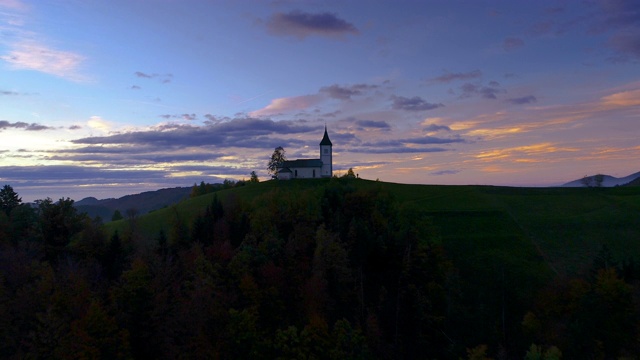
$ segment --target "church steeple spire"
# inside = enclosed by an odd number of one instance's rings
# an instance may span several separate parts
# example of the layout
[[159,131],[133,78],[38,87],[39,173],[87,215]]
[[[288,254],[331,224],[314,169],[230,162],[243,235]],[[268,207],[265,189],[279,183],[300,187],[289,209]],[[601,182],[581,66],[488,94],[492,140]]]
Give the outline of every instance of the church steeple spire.
[[332,177],[332,144],[329,138],[326,125],[325,123],[325,128],[324,135],[320,143],[320,160],[322,161],[322,165],[321,176],[324,177]]
[[325,124],[325,129],[323,138],[322,139],[320,144],[321,146],[326,145],[332,146],[332,144],[330,140],[327,132],[327,128]]

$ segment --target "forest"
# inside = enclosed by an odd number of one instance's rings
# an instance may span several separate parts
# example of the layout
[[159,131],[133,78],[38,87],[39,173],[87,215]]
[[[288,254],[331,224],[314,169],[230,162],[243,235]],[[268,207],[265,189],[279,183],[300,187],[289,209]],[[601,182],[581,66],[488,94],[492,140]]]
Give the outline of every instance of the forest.
[[[446,241],[448,229],[436,225],[436,219],[417,205],[400,201],[392,188],[374,184],[360,187],[361,179],[343,178],[317,182],[298,188],[274,186],[259,188],[262,183],[248,183],[244,188],[256,187],[255,197],[241,197],[232,188],[199,196],[208,203],[192,217],[177,207],[167,209],[170,225],[154,234],[143,231],[140,216],[134,213],[122,220],[116,230],[76,210],[70,198],[38,200],[35,204],[24,204],[8,184],[0,192],[0,354],[8,359],[37,358],[165,359],[188,358],[235,359],[589,359],[637,358],[640,353],[640,268],[633,256],[620,260],[603,244],[583,272],[557,274],[539,255],[518,255],[518,249],[510,252],[485,251],[492,243]],[[479,214],[448,212],[447,221],[457,227]],[[501,228],[488,230],[500,241]],[[473,239],[474,234],[465,230],[460,239]]]

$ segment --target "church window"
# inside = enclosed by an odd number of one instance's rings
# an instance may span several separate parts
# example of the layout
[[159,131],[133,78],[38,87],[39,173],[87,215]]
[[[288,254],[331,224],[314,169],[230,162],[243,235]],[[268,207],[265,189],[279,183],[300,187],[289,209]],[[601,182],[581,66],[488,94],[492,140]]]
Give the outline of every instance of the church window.
[[296,179],[298,176],[298,172],[299,171],[295,170],[295,175]]
[[313,169],[313,178],[317,177],[316,176],[316,171],[317,170]]
[[328,149],[326,148],[324,149],[323,150],[324,154],[328,154]]

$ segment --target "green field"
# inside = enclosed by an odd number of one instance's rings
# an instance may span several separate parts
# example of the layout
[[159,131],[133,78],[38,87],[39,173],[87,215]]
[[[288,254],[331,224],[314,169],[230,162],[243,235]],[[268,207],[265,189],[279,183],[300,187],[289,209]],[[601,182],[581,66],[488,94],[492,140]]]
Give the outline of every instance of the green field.
[[[597,188],[526,188],[479,186],[412,185],[360,180],[352,180],[351,185],[358,189],[378,187],[392,194],[399,207],[404,207],[414,214],[429,219],[437,236],[452,257],[473,263],[474,259],[486,256],[488,252],[509,263],[515,262],[528,271],[551,272],[561,275],[577,275],[585,272],[603,245],[608,247],[617,261],[640,256],[640,187]],[[139,217],[136,221],[138,230],[152,238],[162,230],[167,233],[178,217],[188,225],[211,203],[214,195],[224,202],[229,197],[250,205],[255,198],[271,191],[293,192],[317,188],[319,193],[328,182],[336,180],[321,179],[282,182],[272,181],[226,190],[189,199],[173,207],[159,210]],[[107,224],[108,231],[126,231],[129,222],[124,220]]]

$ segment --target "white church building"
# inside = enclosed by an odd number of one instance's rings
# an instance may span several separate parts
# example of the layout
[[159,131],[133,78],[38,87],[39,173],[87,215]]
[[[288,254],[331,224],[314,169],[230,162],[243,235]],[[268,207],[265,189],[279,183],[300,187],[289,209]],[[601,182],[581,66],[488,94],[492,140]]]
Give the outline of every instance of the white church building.
[[278,167],[276,175],[279,180],[330,177],[332,176],[332,144],[330,140],[325,126],[324,135],[320,143],[320,159],[301,159],[285,161]]

